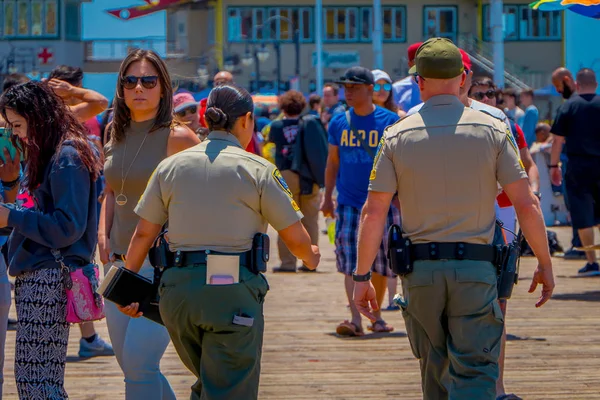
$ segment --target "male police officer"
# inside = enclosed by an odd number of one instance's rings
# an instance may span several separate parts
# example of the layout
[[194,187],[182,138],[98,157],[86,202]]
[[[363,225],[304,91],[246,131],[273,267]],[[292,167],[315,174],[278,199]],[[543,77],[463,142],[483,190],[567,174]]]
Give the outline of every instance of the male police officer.
[[377,308],[373,288],[369,280],[369,268],[379,247],[389,203],[397,191],[403,211],[403,232],[412,242],[410,249],[414,262],[407,262],[402,282],[404,294],[403,313],[413,353],[420,359],[424,399],[494,399],[503,324],[502,314],[497,301],[495,255],[491,245],[494,232],[494,202],[499,181],[515,206],[523,230],[539,261],[530,290],[534,291],[538,283],[543,285],[542,295],[536,305],[541,306],[550,298],[554,285],[544,223],[538,200],[531,190],[517,152],[509,140],[506,125],[498,120],[464,106],[459,99],[459,90],[466,80],[460,51],[448,39],[434,38],[424,43],[417,52],[415,69],[422,97],[426,102],[420,112],[397,123],[386,130],[371,176],[370,192],[361,217],[354,301],[363,314],[373,320],[369,305]]

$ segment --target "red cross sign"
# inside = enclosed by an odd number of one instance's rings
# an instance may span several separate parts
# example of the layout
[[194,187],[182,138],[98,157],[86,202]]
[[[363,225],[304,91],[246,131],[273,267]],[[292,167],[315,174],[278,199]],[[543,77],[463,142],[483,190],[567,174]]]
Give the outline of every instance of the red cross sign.
[[48,48],[42,48],[40,52],[37,55],[40,60],[41,64],[44,65],[48,64],[53,58],[53,52]]

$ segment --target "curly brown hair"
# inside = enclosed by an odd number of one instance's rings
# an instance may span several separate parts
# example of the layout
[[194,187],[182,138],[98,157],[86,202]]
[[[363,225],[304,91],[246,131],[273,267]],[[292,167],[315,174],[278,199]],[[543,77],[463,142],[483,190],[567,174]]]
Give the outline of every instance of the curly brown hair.
[[11,139],[15,145],[24,150],[27,156],[25,172],[27,188],[32,192],[43,181],[46,168],[51,162],[53,157],[60,152],[63,145],[68,141],[71,146],[75,148],[84,166],[90,173],[92,180],[96,180],[99,176],[102,165],[98,156],[94,151],[93,146],[87,139],[87,132],[84,127],[67,108],[63,102],[45,82],[31,81],[20,85],[14,86],[5,92],[0,99],[0,113],[5,120],[7,119],[6,110],[9,109],[21,116],[27,121],[28,129],[27,136],[29,140],[25,142],[13,135]]
[[294,90],[289,90],[280,96],[279,99],[280,108],[288,115],[293,116],[299,115],[303,112],[306,107],[306,100],[304,96],[301,92]]

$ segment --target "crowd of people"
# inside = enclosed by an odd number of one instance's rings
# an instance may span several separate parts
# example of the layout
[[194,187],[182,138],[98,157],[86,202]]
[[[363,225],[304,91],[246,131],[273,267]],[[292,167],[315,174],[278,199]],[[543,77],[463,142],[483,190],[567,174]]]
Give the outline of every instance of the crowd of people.
[[[335,220],[334,241],[337,271],[341,273],[351,316],[334,327],[339,336],[364,336],[362,315],[372,323],[366,329],[375,332],[392,332],[381,311],[401,309],[415,357],[421,359],[424,398],[520,399],[503,388],[506,300],[497,300],[496,271],[483,247],[511,243],[520,227],[539,262],[531,287],[544,286],[537,307],[549,300],[555,283],[540,206],[540,177],[531,154],[544,153],[554,190],[565,194],[573,223],[573,246],[564,257],[587,259],[580,276],[600,275],[595,252],[574,249],[594,244],[594,227],[600,225],[600,138],[594,130],[600,109],[595,73],[585,67],[574,76],[562,67],[553,74],[553,84],[566,100],[551,125],[540,121],[533,90],[498,89],[490,77],[474,77],[470,56],[446,39],[437,38],[408,46],[409,76],[395,83],[387,72],[357,66],[309,97],[293,89],[279,96],[277,105],[254,104],[249,93],[235,83],[231,72],[218,72],[208,98],[196,101],[190,92],[174,93],[166,64],[154,51],[136,49],[121,62],[113,103],[95,91],[83,88],[81,68],[58,66],[46,81],[34,82],[16,73],[5,78],[0,105],[0,128],[9,133],[17,150],[14,157],[5,149],[0,166],[3,202],[0,212],[4,256],[0,258],[0,373],[2,368],[12,289],[6,271],[15,277],[16,335],[15,378],[20,399],[67,399],[64,378],[69,329],[65,280],[56,251],[73,270],[94,261],[97,252],[106,274],[112,267],[125,268],[151,280],[157,278],[147,252],[167,222],[170,250],[183,258],[163,274],[160,289],[160,310],[164,326],[144,317],[139,304],[119,305],[107,301],[104,306],[111,345],[96,334],[93,322],[81,323],[80,357],[115,356],[124,375],[126,399],[176,399],[172,388],[160,369],[160,361],[171,340],[182,360],[199,380],[192,388],[192,399],[257,398],[264,324],[262,306],[269,287],[261,270],[254,271],[253,237],[271,225],[279,234],[277,273],[313,272],[319,265],[319,215]],[[402,276],[402,295],[395,300],[399,277],[391,264],[388,231],[398,225],[418,252],[410,271]],[[223,287],[209,279],[210,269],[221,268],[233,254],[240,268]],[[432,196],[430,187],[445,187],[444,193]],[[456,248],[467,254],[455,259]]]

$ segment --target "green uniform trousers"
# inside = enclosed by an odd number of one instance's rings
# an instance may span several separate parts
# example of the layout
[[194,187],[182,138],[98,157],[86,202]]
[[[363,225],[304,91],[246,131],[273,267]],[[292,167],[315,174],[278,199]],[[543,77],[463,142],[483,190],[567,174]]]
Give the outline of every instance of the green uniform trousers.
[[[198,264],[193,266],[168,269],[162,277],[160,289],[160,312],[178,355],[186,366],[199,379],[192,387],[191,400],[247,400],[257,399],[258,391],[264,327],[263,308],[264,298],[268,290],[267,280],[261,274],[254,275],[244,267],[240,267],[240,280],[239,284],[221,285],[206,285],[206,266]],[[251,327],[232,323],[236,315],[253,318],[253,323]]]
[[497,301],[496,270],[492,263],[464,260],[415,261],[413,272],[402,279],[405,302],[403,314],[412,351],[420,362],[423,396],[426,400],[463,399],[491,400],[496,398],[495,387],[499,372],[498,361],[504,324],[502,313]]

